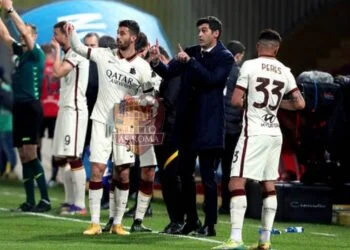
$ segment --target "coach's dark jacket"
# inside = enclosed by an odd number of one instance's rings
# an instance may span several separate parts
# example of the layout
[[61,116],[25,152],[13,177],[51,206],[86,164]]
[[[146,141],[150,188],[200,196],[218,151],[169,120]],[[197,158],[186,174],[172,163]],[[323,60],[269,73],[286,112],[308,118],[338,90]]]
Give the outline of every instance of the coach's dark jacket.
[[231,103],[232,96],[235,88],[239,73],[240,68],[239,67],[236,62],[235,62],[227,79],[226,85],[225,106],[225,124],[226,134],[235,135],[239,134],[241,132],[242,126],[242,110],[234,107]]
[[182,78],[177,109],[177,114],[174,131],[175,145],[180,148],[184,146],[189,146],[194,150],[198,150],[220,148],[224,148],[224,103],[223,90],[234,61],[232,54],[223,46],[220,41],[210,52],[202,52],[199,45],[191,47],[185,49],[185,51],[191,58],[189,62],[185,64],[179,62],[174,59],[170,61],[168,65],[160,64],[153,68],[162,78],[171,78],[181,74]]

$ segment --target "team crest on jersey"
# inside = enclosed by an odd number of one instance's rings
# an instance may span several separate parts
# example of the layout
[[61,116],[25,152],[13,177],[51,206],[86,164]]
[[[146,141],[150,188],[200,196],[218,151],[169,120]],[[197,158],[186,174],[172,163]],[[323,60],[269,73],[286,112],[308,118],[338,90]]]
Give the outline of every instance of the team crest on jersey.
[[135,68],[132,67],[130,70],[130,74],[136,74],[136,72]]
[[122,101],[114,106],[114,120],[116,131],[115,135],[113,136],[114,142],[118,145],[124,145],[135,154],[140,155],[144,153],[154,145],[159,145],[163,143],[164,133],[161,132],[164,120],[164,107],[161,101],[149,96],[148,97],[128,98]]

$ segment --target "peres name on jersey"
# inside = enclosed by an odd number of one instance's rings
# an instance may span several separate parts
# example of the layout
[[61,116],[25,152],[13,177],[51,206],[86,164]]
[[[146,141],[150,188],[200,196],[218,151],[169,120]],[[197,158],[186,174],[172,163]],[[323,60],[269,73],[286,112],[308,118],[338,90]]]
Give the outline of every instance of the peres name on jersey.
[[262,66],[262,70],[264,71],[273,72],[277,74],[282,74],[282,71],[280,67],[276,67],[275,65],[262,63],[261,66]]

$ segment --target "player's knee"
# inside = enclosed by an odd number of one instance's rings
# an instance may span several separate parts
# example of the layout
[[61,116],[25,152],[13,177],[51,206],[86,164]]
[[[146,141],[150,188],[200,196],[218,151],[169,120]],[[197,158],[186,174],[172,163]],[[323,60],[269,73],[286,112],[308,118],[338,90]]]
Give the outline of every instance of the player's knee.
[[125,183],[129,183],[129,168],[127,167],[118,167],[117,174],[117,178],[118,182]]
[[22,154],[23,154],[22,156],[24,160],[23,162],[28,162],[36,159],[37,157],[37,145],[23,145],[23,149]]
[[92,166],[91,169],[91,177],[90,179],[95,182],[101,182],[102,180],[103,175],[103,171],[100,170],[102,169],[97,166]]
[[18,149],[20,159],[22,163],[26,163],[27,161],[26,155],[21,147],[19,150]]
[[155,175],[155,168],[153,167],[145,167],[141,169],[141,177],[143,180],[153,182]]
[[235,190],[244,190],[245,188],[245,179],[236,177],[231,177],[229,182],[229,186],[228,187],[230,192],[233,192]]
[[264,193],[271,193],[275,192],[276,194],[275,187],[275,182],[273,181],[264,181],[266,182],[262,182],[261,186],[262,185],[263,194]]

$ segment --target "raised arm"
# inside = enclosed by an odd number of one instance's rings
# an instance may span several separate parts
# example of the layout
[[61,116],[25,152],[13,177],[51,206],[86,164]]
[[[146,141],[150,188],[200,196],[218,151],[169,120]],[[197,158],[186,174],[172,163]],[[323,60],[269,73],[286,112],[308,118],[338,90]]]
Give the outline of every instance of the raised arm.
[[88,47],[83,44],[80,40],[77,33],[74,28],[74,27],[71,23],[67,23],[65,26],[65,30],[70,40],[72,50],[76,52],[78,54],[88,59],[90,59],[91,52],[91,48]]
[[177,76],[181,74],[185,68],[185,65],[173,59],[166,65],[162,63],[159,59],[161,55],[159,49],[158,39],[157,41],[156,39],[156,45],[152,46],[150,49],[150,56],[149,58],[150,64],[152,68],[161,78],[166,79],[170,79]]
[[1,19],[0,17],[0,39],[3,40],[6,45],[10,48],[12,48],[12,44],[14,41],[14,40],[10,35],[8,30],[5,25]]
[[35,43],[36,33],[34,36],[31,29],[31,28],[25,24],[21,18],[15,10],[14,11],[12,0],[2,0],[2,4],[4,8],[7,12],[13,21],[17,29],[20,33],[23,38],[25,43],[30,51],[34,49]]

